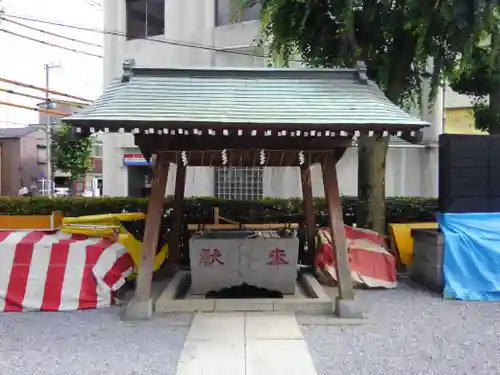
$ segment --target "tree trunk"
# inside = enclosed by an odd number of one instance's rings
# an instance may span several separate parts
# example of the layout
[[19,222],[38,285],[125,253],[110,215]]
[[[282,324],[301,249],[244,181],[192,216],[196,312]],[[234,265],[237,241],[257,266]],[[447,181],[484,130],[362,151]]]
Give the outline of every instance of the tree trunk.
[[358,203],[356,215],[356,220],[358,227],[371,229],[382,234],[386,232],[386,216],[385,193],[385,171],[387,150],[388,150],[389,137],[369,137],[363,134],[358,140]]

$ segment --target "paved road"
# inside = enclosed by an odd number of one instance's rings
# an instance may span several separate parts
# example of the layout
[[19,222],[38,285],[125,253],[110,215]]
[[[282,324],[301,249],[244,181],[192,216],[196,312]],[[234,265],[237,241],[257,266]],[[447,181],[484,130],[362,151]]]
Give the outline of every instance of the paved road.
[[[319,375],[385,375],[389,374],[420,375],[500,375],[500,303],[477,303],[453,301],[445,301],[426,292],[402,287],[396,290],[358,291],[357,297],[372,324],[345,327],[317,325],[302,325],[302,330]],[[305,321],[299,317],[299,323]]]

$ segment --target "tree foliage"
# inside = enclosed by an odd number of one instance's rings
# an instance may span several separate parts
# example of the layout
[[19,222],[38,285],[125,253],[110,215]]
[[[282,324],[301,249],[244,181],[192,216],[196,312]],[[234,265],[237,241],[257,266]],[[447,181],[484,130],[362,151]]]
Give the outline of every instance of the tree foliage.
[[[477,43],[484,35],[485,25],[492,22],[490,2],[486,0],[320,0],[313,1],[300,0],[255,0],[262,4],[262,24],[263,38],[269,45],[271,54],[280,54],[287,62],[298,55],[305,64],[316,67],[353,67],[357,60],[363,60],[367,65],[369,78],[376,82],[393,102],[402,104],[417,97],[413,94],[422,88],[422,81],[431,78],[434,89],[438,86],[443,73],[452,71],[459,56],[470,56]],[[436,59],[432,71],[428,70],[429,57]]]
[[457,63],[456,68],[450,79],[450,85],[456,91],[471,97],[473,105],[474,122],[473,126],[477,129],[492,134],[500,134],[500,41],[498,13],[493,13],[497,20],[492,24],[490,30],[487,30],[484,43],[480,45],[475,46],[469,59],[460,59]]
[[95,141],[91,136],[75,138],[72,134],[70,126],[64,125],[54,131],[52,137],[52,153],[54,164],[54,166],[62,171],[70,174],[70,179],[73,181],[77,181],[83,177],[92,168],[91,155]]
[[[418,99],[426,83],[430,82],[432,100],[445,74],[451,73],[456,67],[456,61],[460,57],[467,61],[478,42],[484,35],[484,31],[492,21],[492,1],[486,0],[249,0],[248,6],[260,1],[262,8],[261,15],[262,41],[269,46],[270,54],[289,62],[298,56],[303,63],[312,67],[353,67],[356,61],[361,60],[366,64],[369,78],[377,83],[391,101],[407,107]],[[358,215],[359,224],[380,231],[385,231],[384,210],[385,162],[388,144],[387,138],[371,139],[362,136],[359,141],[358,198],[367,202],[366,211]],[[429,64],[431,58],[434,64]]]

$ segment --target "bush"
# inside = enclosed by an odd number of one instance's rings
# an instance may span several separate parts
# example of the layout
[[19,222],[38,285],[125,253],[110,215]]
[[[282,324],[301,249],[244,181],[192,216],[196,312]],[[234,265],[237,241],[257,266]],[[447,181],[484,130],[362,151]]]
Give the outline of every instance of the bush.
[[[54,211],[62,211],[64,215],[72,217],[86,215],[113,213],[147,211],[148,198],[116,197],[90,198],[82,197],[66,197],[58,198],[36,197],[0,197],[0,215],[40,215],[49,214]],[[188,216],[190,223],[211,223],[213,219],[213,207],[219,207],[221,216],[244,223],[253,222],[286,222],[300,218],[302,212],[301,199],[280,199],[268,198],[257,201],[236,201],[220,200],[210,197],[202,197],[200,198],[190,198],[185,200],[185,211]],[[437,199],[398,197],[387,198],[387,219],[389,223],[401,222],[434,221],[437,210]],[[350,225],[355,222],[356,209],[358,204],[364,204],[353,197],[343,197],[342,200],[345,223]],[[319,224],[325,224],[327,217],[327,210],[325,200],[321,198],[315,198],[314,205],[317,218]],[[168,198],[165,202],[165,210],[171,209],[172,199]]]

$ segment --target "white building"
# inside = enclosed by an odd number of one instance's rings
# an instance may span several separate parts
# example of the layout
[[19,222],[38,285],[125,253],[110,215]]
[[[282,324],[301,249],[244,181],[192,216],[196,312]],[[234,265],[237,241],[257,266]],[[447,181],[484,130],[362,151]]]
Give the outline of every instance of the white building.
[[[105,0],[105,29],[116,33],[108,33],[105,38],[104,69],[104,84],[108,85],[112,79],[122,75],[122,64],[125,59],[134,59],[138,66],[163,67],[204,67],[211,66],[262,67],[267,65],[263,50],[256,46],[259,27],[259,9],[248,9],[242,14],[234,10],[240,3],[235,0]],[[296,168],[236,168],[229,171],[217,168],[189,167],[187,174],[186,196],[220,196],[238,198],[266,196],[296,197],[301,195],[300,175]],[[437,196],[437,136],[442,132],[443,118],[443,101],[442,93],[436,102],[436,109],[432,116],[423,115],[433,126],[426,131],[425,141],[429,147],[408,144],[398,139],[391,144],[387,159],[386,194],[390,196]],[[139,150],[134,144],[133,136],[129,134],[104,134],[103,139],[103,158],[104,194],[112,196],[138,195],[146,190],[149,179],[149,167],[145,166]],[[345,195],[357,195],[357,150],[351,147],[338,164],[339,178],[341,193]],[[320,171],[317,167],[313,172],[313,191],[315,196],[324,196]],[[170,173],[168,185],[168,194],[173,191],[174,174]],[[110,34],[127,35],[126,37]]]

